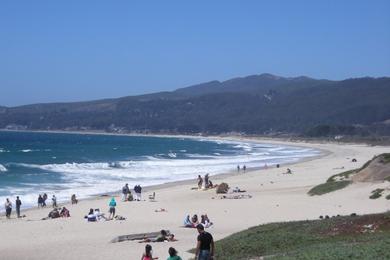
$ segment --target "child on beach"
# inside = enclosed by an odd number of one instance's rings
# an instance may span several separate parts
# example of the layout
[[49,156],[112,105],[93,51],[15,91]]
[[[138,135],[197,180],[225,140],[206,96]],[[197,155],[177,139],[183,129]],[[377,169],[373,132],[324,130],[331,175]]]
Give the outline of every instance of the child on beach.
[[114,197],[112,197],[111,201],[109,203],[109,214],[110,212],[109,219],[111,219],[112,220],[115,216],[115,209],[116,205],[117,205]]
[[169,260],[182,260],[182,258],[181,257],[177,255],[177,252],[175,248],[171,247],[170,247],[168,251],[168,252],[170,256],[166,259]]
[[149,260],[158,259],[158,257],[153,257],[152,254],[152,246],[148,244],[145,247],[145,253],[142,255],[141,260]]

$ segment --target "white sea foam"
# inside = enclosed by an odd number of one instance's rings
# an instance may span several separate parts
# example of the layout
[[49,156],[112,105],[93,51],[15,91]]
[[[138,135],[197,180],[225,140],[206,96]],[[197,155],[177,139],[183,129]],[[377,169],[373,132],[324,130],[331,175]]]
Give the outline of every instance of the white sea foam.
[[7,170],[7,169],[4,165],[0,164],[0,172],[6,172]]
[[[110,192],[120,189],[123,184],[127,182],[132,186],[136,184],[148,185],[159,184],[171,181],[189,179],[199,174],[209,173],[211,175],[230,171],[235,169],[236,166],[245,164],[247,168],[262,167],[265,163],[269,166],[297,161],[301,158],[318,154],[318,152],[311,149],[304,149],[292,147],[284,147],[249,143],[229,142],[234,149],[238,150],[238,155],[220,155],[224,153],[214,153],[214,155],[190,154],[184,153],[184,160],[181,153],[179,157],[169,158],[168,154],[152,156],[145,156],[136,160],[127,160],[112,162],[103,162],[81,163],[73,162],[41,165],[35,164],[17,164],[17,166],[35,169],[39,169],[46,172],[56,173],[65,181],[61,183],[51,183],[35,186],[32,184],[17,190],[13,188],[10,194],[7,190],[7,195],[15,196],[20,195],[23,201],[23,205],[32,206],[36,204],[37,194],[47,192],[49,195],[55,193],[59,201],[69,201],[71,194],[76,194],[80,198],[86,198],[95,194]],[[5,197],[3,192],[0,191],[0,201],[4,201]]]

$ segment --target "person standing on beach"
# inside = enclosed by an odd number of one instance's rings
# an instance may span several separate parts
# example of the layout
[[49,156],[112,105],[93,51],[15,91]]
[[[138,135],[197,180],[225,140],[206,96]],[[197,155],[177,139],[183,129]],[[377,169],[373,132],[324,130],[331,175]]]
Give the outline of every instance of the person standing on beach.
[[12,204],[8,198],[6,198],[6,201],[4,205],[5,205],[6,215],[7,218],[9,219],[11,215],[12,209]]
[[128,195],[130,192],[130,190],[127,183],[126,183],[124,187],[122,189],[122,201],[127,201],[128,199]]
[[46,201],[48,197],[48,196],[45,192],[42,197],[43,198],[42,207],[46,207]]
[[16,198],[15,204],[16,208],[17,219],[18,218],[22,217],[20,215],[20,210],[22,203],[18,195]]
[[209,174],[205,174],[204,178],[205,188],[206,189],[210,188],[209,187]]
[[246,165],[244,165],[243,168],[244,174],[246,171]]
[[237,169],[238,173],[240,171],[240,167],[241,166],[237,165]]
[[52,198],[52,204],[53,208],[56,208],[57,206],[57,200],[55,195],[53,195]]
[[201,190],[202,188],[203,180],[201,176],[202,175],[198,175],[198,189]]
[[213,259],[214,253],[214,243],[212,235],[204,230],[204,226],[202,224],[198,224],[196,227],[199,234],[197,238],[197,243],[195,255],[195,259],[198,260],[208,260]]
[[43,198],[39,193],[38,202],[38,208],[43,207]]
[[109,214],[109,219],[113,219],[115,216],[115,209],[116,205],[117,205],[114,197],[112,197],[111,201],[109,203],[109,210],[110,216]]

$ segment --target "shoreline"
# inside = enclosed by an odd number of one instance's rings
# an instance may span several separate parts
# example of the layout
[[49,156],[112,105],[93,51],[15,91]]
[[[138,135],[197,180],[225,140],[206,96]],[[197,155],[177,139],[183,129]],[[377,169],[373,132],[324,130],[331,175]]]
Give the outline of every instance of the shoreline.
[[[31,209],[26,218],[6,220],[4,216],[0,218],[0,227],[6,236],[0,237],[0,250],[6,259],[62,259],[61,255],[66,255],[66,259],[82,259],[86,258],[103,259],[116,258],[139,259],[146,244],[129,241],[118,243],[109,243],[115,236],[158,231],[162,229],[169,229],[179,241],[167,243],[152,243],[154,255],[166,259],[168,247],[174,246],[184,260],[194,256],[186,251],[195,247],[197,231],[180,227],[186,214],[207,214],[214,224],[208,231],[218,240],[237,232],[257,225],[273,222],[316,219],[321,215],[341,215],[375,213],[390,210],[390,201],[383,198],[375,200],[368,199],[371,191],[377,188],[386,188],[388,183],[355,183],[341,190],[320,196],[310,196],[306,194],[309,189],[323,182],[331,175],[359,167],[376,154],[388,151],[388,146],[371,146],[359,144],[305,143],[299,144],[288,142],[288,145],[296,145],[329,152],[309,160],[296,162],[289,166],[294,173],[290,175],[282,174],[283,168],[270,167],[263,170],[256,169],[245,173],[232,172],[212,177],[213,181],[228,183],[230,187],[238,187],[247,191],[252,197],[248,199],[223,199],[212,189],[203,191],[191,190],[197,183],[191,180],[160,185],[153,188],[156,193],[156,202],[151,202],[147,200],[148,191],[142,193],[146,201],[136,202],[121,202],[117,195],[117,214],[128,218],[123,221],[115,221],[88,223],[83,218],[90,208],[99,208],[107,214],[108,197],[97,197],[81,201],[76,205],[64,204],[70,210],[71,218],[65,219],[39,220],[47,215],[50,209]],[[280,143],[280,141],[259,139],[258,142]],[[351,158],[357,158],[357,163],[351,162]],[[163,208],[166,212],[155,212]]]
[[[285,146],[300,148],[307,148],[308,146],[304,145],[292,144],[288,141],[274,140],[265,140],[257,138],[249,138],[238,136],[212,136],[206,137],[202,136],[162,135],[164,136],[156,135],[143,135],[121,134],[109,133],[105,134],[103,133],[79,132],[45,131],[20,131],[10,130],[12,131],[5,130],[5,132],[25,132],[29,133],[31,132],[61,134],[79,134],[90,135],[131,136],[157,137],[172,138],[206,139],[212,141],[222,141],[243,142],[261,144],[268,144],[272,145],[275,144]],[[175,180],[163,183],[142,186],[143,190],[143,193],[164,189],[181,185],[185,185],[194,184],[196,187],[197,179],[197,173],[193,173],[195,177],[183,180]],[[283,164],[280,169],[284,167],[317,159],[329,155],[329,151],[322,149],[313,149],[319,152],[317,155],[299,158],[296,161]],[[93,194],[86,197],[81,197],[78,201],[88,201],[113,196],[120,196],[121,192],[120,188],[117,190]],[[232,170],[211,175],[212,180],[220,180],[228,177],[246,174],[232,169]],[[246,173],[265,170],[264,167],[256,167],[254,168],[247,168]],[[23,212],[29,212],[32,210],[36,210],[36,206],[33,205],[27,208],[22,208]],[[69,205],[69,200],[65,201],[57,201],[58,206],[64,206]],[[6,215],[2,208],[0,211],[1,216]],[[50,208],[50,195],[49,198],[49,202],[46,208]],[[271,163],[269,168],[274,167]],[[1,128],[0,131],[4,131]]]

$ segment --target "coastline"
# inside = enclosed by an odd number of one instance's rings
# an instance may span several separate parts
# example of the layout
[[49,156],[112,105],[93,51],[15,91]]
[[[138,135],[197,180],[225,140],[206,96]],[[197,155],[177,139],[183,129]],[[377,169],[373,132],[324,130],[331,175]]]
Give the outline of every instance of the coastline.
[[[382,212],[390,209],[390,202],[384,199],[372,200],[368,198],[370,191],[378,187],[384,187],[386,183],[360,183],[351,185],[345,189],[321,196],[310,197],[306,194],[310,188],[322,182],[332,175],[341,172],[335,168],[345,167],[343,171],[358,167],[378,153],[388,151],[389,147],[375,146],[375,147],[359,144],[295,143],[260,139],[259,142],[279,143],[291,146],[295,145],[328,151],[320,156],[291,164],[292,175],[281,174],[285,166],[279,169],[273,167],[262,170],[258,169],[244,173],[231,172],[211,177],[219,183],[222,181],[227,182],[230,186],[245,189],[253,198],[238,200],[220,199],[215,190],[199,191],[190,189],[197,185],[193,180],[189,180],[148,187],[149,192],[143,192],[145,199],[151,191],[156,191],[156,202],[121,202],[118,196],[118,214],[127,217],[126,221],[114,221],[94,223],[87,223],[83,218],[89,208],[99,208],[106,213],[108,197],[98,197],[80,201],[77,205],[64,204],[70,209],[72,218],[67,219],[39,220],[47,215],[49,209],[32,209],[26,212],[27,218],[6,220],[0,217],[0,227],[6,235],[0,239],[0,250],[4,258],[21,259],[65,259],[58,256],[66,255],[66,259],[81,259],[90,258],[99,259],[116,258],[139,259],[145,245],[136,242],[108,243],[113,237],[120,235],[157,231],[167,229],[174,233],[179,241],[170,243],[152,243],[154,254],[164,260],[167,255],[168,247],[173,246],[178,250],[183,259],[188,259],[193,256],[186,251],[196,246],[196,230],[181,228],[185,214],[207,214],[215,225],[208,230],[217,240],[239,231],[255,225],[272,222],[308,219],[316,219],[320,215],[347,215],[353,213],[360,214]],[[165,208],[167,212],[155,212],[155,209]],[[350,158],[357,158],[358,163],[352,163]]]
[[[256,138],[247,138],[239,136],[206,136],[184,135],[166,135],[122,134],[99,132],[77,131],[35,131],[13,130],[8,130],[0,129],[0,132],[34,133],[55,134],[91,135],[112,136],[127,136],[131,137],[135,136],[163,138],[188,139],[194,139],[199,141],[204,140],[219,142],[254,143],[261,144],[279,145],[286,147],[304,148],[304,145],[294,144],[279,140],[267,140]],[[181,184],[196,183],[196,178],[198,173],[195,172],[193,176],[183,180],[174,180],[167,182],[157,184],[145,185],[143,187],[146,192],[152,189],[161,189],[167,187],[176,186]],[[120,195],[120,187],[124,184],[120,183],[115,190],[96,193],[79,198],[79,200],[92,200],[104,196]],[[313,160],[319,157],[324,156],[329,152],[325,150],[317,149],[316,150],[319,154],[306,157],[302,157],[293,162],[289,162],[283,163],[283,166],[291,165],[299,162],[303,162],[307,160]],[[218,180],[222,178],[236,175],[237,173],[235,166],[229,171],[224,170],[218,173],[209,174],[212,180]],[[261,170],[264,168],[260,166],[258,167],[248,167],[247,172]],[[65,201],[57,198],[58,205],[66,205],[67,199]],[[25,211],[35,208],[35,203],[27,208],[21,208]],[[5,211],[0,208],[0,214],[4,216]],[[268,166],[272,167],[272,164]]]

